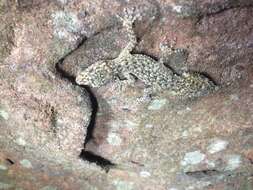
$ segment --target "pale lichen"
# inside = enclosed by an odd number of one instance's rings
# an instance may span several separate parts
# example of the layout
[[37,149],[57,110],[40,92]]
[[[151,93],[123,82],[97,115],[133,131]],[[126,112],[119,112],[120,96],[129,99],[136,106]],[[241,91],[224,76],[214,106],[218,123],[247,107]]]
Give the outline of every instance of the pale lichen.
[[182,161],[181,160],[181,165],[184,166],[191,165],[195,165],[201,163],[205,158],[207,156],[199,151],[192,151],[194,152],[190,152],[186,153]]

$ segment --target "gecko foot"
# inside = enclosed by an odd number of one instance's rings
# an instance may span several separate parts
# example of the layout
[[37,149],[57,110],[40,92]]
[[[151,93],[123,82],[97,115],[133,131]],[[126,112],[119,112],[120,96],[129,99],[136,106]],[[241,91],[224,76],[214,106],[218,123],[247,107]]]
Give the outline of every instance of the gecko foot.
[[137,11],[138,10],[134,7],[130,8],[125,8],[123,11],[123,16],[121,15],[117,15],[117,16],[123,23],[123,25],[131,25],[136,21],[134,20],[141,19],[141,14]]
[[125,91],[125,89],[129,86],[134,86],[134,81],[126,79],[124,79],[122,80],[119,76],[115,76],[114,78],[115,84],[115,90],[120,91],[120,92]]
[[143,95],[142,96],[137,98],[137,102],[141,103],[145,103],[150,102],[153,98],[154,94],[152,93],[154,93],[152,88],[151,87],[147,87],[149,88],[145,88],[143,91]]

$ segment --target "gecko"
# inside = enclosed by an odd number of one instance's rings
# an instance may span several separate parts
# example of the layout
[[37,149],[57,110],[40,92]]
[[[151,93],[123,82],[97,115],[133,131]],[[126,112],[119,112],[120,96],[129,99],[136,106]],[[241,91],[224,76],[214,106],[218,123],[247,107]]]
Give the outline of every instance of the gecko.
[[85,85],[96,88],[103,86],[109,82],[114,81],[120,76],[122,76],[127,79],[128,84],[133,84],[136,80],[136,78],[144,83],[147,89],[153,89],[150,91],[157,91],[170,90],[175,95],[185,97],[197,97],[206,94],[215,89],[216,85],[208,78],[200,73],[192,72],[183,72],[179,74],[170,68],[165,66],[164,63],[167,57],[180,50],[181,49],[175,49],[173,45],[162,44],[160,48],[162,56],[158,61],[144,54],[133,54],[132,52],[137,44],[137,39],[133,29],[133,25],[136,19],[140,17],[140,15],[134,13],[134,9],[126,9],[123,17],[119,16],[127,33],[129,41],[120,53],[115,59],[107,60],[101,60],[96,62],[79,73],[76,78],[76,83],[80,85]]

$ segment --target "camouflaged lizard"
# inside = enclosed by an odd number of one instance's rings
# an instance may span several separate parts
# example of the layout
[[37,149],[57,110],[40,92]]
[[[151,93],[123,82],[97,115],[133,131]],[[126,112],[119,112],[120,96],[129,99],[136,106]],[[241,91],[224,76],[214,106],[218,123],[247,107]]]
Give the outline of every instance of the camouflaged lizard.
[[147,87],[152,89],[152,91],[170,90],[173,94],[181,96],[194,97],[206,94],[215,88],[214,83],[204,76],[198,73],[183,72],[182,75],[174,72],[163,64],[165,59],[177,51],[171,46],[161,46],[162,57],[157,61],[150,57],[142,54],[131,54],[131,52],[137,44],[137,40],[133,30],[133,23],[139,15],[133,16],[133,10],[126,10],[126,14],[121,19],[123,22],[123,27],[125,27],[129,38],[129,42],[116,59],[108,60],[102,60],[93,64],[77,75],[76,80],[77,84],[82,85],[87,85],[91,87],[100,87],[113,80],[118,76],[124,76],[130,84],[135,81],[135,77],[142,81]]

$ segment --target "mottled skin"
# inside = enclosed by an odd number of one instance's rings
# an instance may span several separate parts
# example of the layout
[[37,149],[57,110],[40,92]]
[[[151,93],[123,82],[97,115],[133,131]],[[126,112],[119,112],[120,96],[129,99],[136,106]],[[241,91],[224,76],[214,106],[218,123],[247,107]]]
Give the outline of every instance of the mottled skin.
[[175,50],[173,47],[161,46],[162,56],[159,61],[157,61],[148,56],[140,54],[131,54],[131,52],[136,45],[137,41],[133,29],[133,23],[137,16],[133,16],[133,10],[128,10],[123,18],[122,17],[123,25],[127,31],[129,42],[119,55],[118,57],[112,60],[107,60],[99,61],[90,66],[79,74],[76,79],[76,82],[81,85],[87,85],[93,87],[100,87],[113,80],[119,76],[123,76],[127,79],[128,83],[134,83],[135,77],[142,81],[149,88],[153,90],[157,91],[168,89],[172,91],[176,95],[191,97],[199,96],[205,94],[211,90],[216,86],[207,78],[200,74],[196,73],[192,73],[184,72],[181,76],[175,73],[164,65],[164,61],[166,58],[180,50]]

